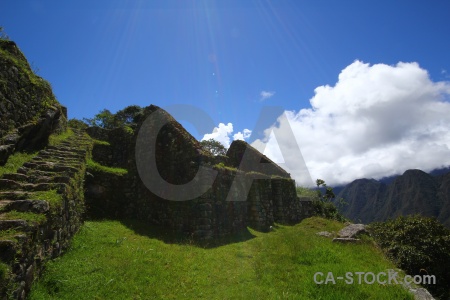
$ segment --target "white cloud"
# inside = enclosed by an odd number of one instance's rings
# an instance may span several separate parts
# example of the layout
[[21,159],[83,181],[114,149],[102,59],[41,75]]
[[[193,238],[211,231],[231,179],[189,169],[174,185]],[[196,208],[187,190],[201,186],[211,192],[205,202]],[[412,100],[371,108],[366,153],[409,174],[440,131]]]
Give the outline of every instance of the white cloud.
[[295,178],[299,179],[302,172],[298,153],[291,150],[287,126],[291,127],[301,150],[312,179],[321,178],[331,185],[346,183],[358,178],[379,178],[401,173],[408,169],[417,168],[427,171],[450,165],[450,82],[433,82],[426,71],[416,63],[399,63],[394,66],[382,64],[371,65],[356,61],[340,72],[337,83],[333,86],[321,86],[315,89],[315,95],[310,101],[312,108],[285,112],[287,118],[279,118],[277,125],[266,130],[264,139],[255,141],[253,145],[266,144],[266,155],[279,161],[278,155],[271,157],[271,153],[278,153],[273,144],[267,142],[273,129],[280,148],[286,147],[283,167]]
[[260,96],[261,96],[260,101],[263,101],[268,99],[272,97],[275,93],[276,92],[270,91],[261,91]]
[[249,138],[251,134],[252,131],[248,129],[244,129],[243,132],[239,132],[233,135],[233,140],[245,140]]
[[220,142],[221,143],[228,149],[231,143],[231,136],[233,136],[233,140],[245,140],[249,138],[251,134],[251,130],[247,129],[245,129],[241,132],[237,132],[236,134],[232,135],[233,131],[233,124],[229,122],[226,126],[224,123],[219,123],[218,127],[215,127],[212,133],[208,134],[205,134],[202,140],[206,140],[213,139]]
[[217,128],[216,126],[211,134],[205,134],[202,140],[206,140],[213,139],[221,143],[227,148],[229,148],[230,144],[230,135],[232,134],[233,130],[233,124],[229,122],[226,126],[224,123],[219,123],[218,127]]

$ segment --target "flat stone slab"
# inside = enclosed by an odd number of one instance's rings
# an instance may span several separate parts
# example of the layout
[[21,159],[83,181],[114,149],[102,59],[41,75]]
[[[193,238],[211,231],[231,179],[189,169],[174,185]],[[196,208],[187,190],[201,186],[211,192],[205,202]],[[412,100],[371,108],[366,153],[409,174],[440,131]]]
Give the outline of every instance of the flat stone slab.
[[48,202],[43,200],[17,200],[9,203],[5,208],[6,209],[10,211],[13,210],[21,212],[26,212],[43,213],[48,212],[50,208]]
[[323,231],[315,233],[320,236],[329,237],[333,236],[331,235],[333,234],[327,231]]
[[413,293],[414,297],[415,300],[435,300],[432,295],[428,292],[428,290],[424,288],[421,288],[413,289],[411,287],[410,292]]
[[335,238],[331,241],[337,243],[357,243],[361,240],[360,239],[352,238]]
[[368,234],[368,233],[364,224],[350,224],[339,231],[338,235],[342,238],[355,238],[363,234]]

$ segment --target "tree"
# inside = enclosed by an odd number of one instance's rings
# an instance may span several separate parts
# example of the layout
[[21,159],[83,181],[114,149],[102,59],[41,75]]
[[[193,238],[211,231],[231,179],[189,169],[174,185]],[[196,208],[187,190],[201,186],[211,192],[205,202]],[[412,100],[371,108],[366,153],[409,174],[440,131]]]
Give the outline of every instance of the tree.
[[200,142],[203,148],[204,149],[210,152],[215,156],[220,155],[226,155],[226,153],[227,149],[219,142],[213,139],[208,139],[210,140],[204,140]]
[[[317,189],[318,187],[317,191],[319,199],[324,202],[329,202],[333,200],[336,196],[334,193],[332,188],[327,186],[324,180],[321,179],[317,179],[316,181]],[[320,187],[325,188],[325,192],[323,195]]]
[[134,105],[132,105],[118,111],[115,115],[116,121],[121,124],[130,125],[132,125],[138,122],[139,120],[143,115],[143,110],[140,106]]
[[95,117],[91,119],[85,118],[83,118],[83,121],[90,126],[94,126],[103,128],[107,129],[111,129],[117,127],[118,127],[118,123],[116,121],[114,114],[111,113],[108,109],[104,109],[94,116]]
[[[346,221],[346,219],[343,215],[339,213],[338,209],[333,201],[336,197],[331,187],[327,187],[325,181],[321,179],[317,179],[316,182],[317,187],[317,191],[318,200],[313,201],[314,210],[316,215],[321,216],[328,219],[333,219],[342,222]],[[340,198],[336,201],[339,206],[346,205],[344,199]],[[324,193],[322,192],[324,189]]]
[[92,118],[84,118],[83,120],[87,125],[92,126],[108,129],[119,127],[128,127],[131,131],[133,126],[138,122],[143,115],[143,109],[136,105],[132,105],[120,110],[114,114],[109,111],[108,109],[104,109],[97,114]]

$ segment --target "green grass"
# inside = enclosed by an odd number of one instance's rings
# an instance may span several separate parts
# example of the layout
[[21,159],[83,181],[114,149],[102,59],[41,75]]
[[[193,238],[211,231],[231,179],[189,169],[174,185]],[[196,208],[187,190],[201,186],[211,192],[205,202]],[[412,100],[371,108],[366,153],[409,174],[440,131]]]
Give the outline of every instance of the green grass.
[[14,237],[19,234],[20,234],[20,232],[14,229],[10,229],[6,230],[0,230],[0,240],[16,239]]
[[394,267],[370,241],[356,245],[333,244],[330,239],[315,235],[321,230],[336,231],[343,227],[342,223],[318,218],[310,218],[295,226],[277,226],[273,232],[262,233],[251,230],[247,234],[238,236],[231,242],[208,247],[195,245],[195,243],[173,243],[173,237],[142,223],[134,222],[104,221],[86,222],[74,239],[70,250],[62,257],[48,263],[43,277],[33,285],[30,299],[412,299],[413,297],[399,285],[361,284],[348,285],[341,281],[336,284],[320,285],[314,283],[313,277],[316,272],[332,272],[338,276],[351,272],[365,271],[380,272]]
[[214,165],[213,168],[220,170],[227,170],[233,172],[235,172],[239,169],[232,167],[227,166],[222,162],[219,163]]
[[110,146],[110,143],[106,141],[101,140],[93,139],[95,145],[99,145]]
[[298,198],[299,197],[307,197],[312,198],[314,199],[318,197],[317,192],[315,190],[304,187],[297,186],[296,189]]
[[65,132],[58,134],[51,134],[49,137],[49,143],[47,143],[51,146],[55,146],[66,140],[74,135],[74,133],[72,129],[68,128]]
[[56,208],[61,206],[63,199],[62,195],[60,194],[55,190],[48,190],[46,191],[37,191],[32,193],[29,197],[30,199],[43,200],[47,201],[49,204],[51,208]]
[[15,173],[25,162],[29,162],[30,161],[36,156],[38,152],[29,153],[23,152],[17,152],[9,156],[9,157],[5,165],[4,166],[0,166],[0,178],[4,175],[2,174],[11,173]]
[[18,212],[13,210],[13,211],[6,212],[0,215],[0,220],[24,220],[30,222],[41,224],[45,222],[46,221],[46,217],[44,214],[40,214],[28,212]]
[[129,172],[125,169],[121,168],[110,167],[102,165],[99,163],[91,159],[90,158],[87,162],[87,166],[89,170],[90,169],[94,171],[109,173],[121,176],[124,175],[125,175]]

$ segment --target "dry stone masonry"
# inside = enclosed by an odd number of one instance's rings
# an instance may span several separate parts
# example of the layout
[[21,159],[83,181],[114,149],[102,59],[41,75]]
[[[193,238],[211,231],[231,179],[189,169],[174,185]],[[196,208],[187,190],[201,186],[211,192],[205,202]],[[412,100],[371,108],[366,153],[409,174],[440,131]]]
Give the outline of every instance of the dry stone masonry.
[[40,148],[44,146],[47,141],[49,135],[54,132],[63,132],[66,128],[67,113],[66,108],[60,105],[56,99],[48,82],[33,73],[30,66],[24,56],[13,41],[0,40],[0,166],[4,164],[10,155],[16,151],[20,151]]
[[[98,170],[88,170],[89,174],[86,183],[86,200],[90,213],[95,216],[127,218],[136,218],[149,221],[150,224],[158,224],[184,235],[202,238],[220,237],[245,229],[249,226],[261,230],[267,230],[275,222],[287,224],[296,223],[312,214],[311,201],[301,201],[296,194],[295,183],[288,173],[243,141],[234,141],[225,157],[215,157],[203,150],[199,143],[175,120],[166,112],[157,106],[151,105],[145,109],[144,117],[133,134],[126,130],[118,128],[110,130],[99,128],[91,128],[87,131],[93,138],[105,142],[94,144],[93,159],[107,165],[125,168],[129,171],[125,176]],[[143,149],[135,149],[137,135],[142,122],[158,109],[164,115],[166,124],[158,134],[156,150],[157,171],[159,175],[172,184],[184,184],[193,179],[200,166],[208,167],[217,172],[216,178],[208,190],[202,195],[186,201],[171,201],[156,195],[145,186],[137,169],[135,152]],[[243,155],[247,151],[246,155],[268,166],[264,174],[256,174],[252,169],[240,168]],[[237,187],[232,184],[237,179]],[[242,186],[248,185],[248,191]]]
[[16,173],[4,174],[0,181],[0,262],[10,270],[10,275],[5,278],[0,278],[0,297],[7,295],[15,299],[24,299],[31,286],[34,278],[41,272],[43,265],[48,259],[57,257],[68,247],[71,238],[77,231],[82,222],[82,214],[84,210],[83,195],[83,182],[85,171],[86,158],[90,155],[91,140],[83,132],[76,132],[73,136],[55,146],[48,146],[29,162],[25,163]]
[[[48,83],[34,74],[25,58],[14,42],[0,40],[0,168],[4,165],[14,153],[31,150],[38,154],[29,161],[25,162],[16,172],[0,175],[0,299],[25,299],[33,281],[42,272],[45,262],[62,254],[86,217],[105,218],[124,218],[145,220],[151,226],[157,225],[186,237],[201,239],[218,238],[244,230],[249,226],[259,230],[268,230],[275,223],[292,224],[312,215],[313,209],[310,201],[301,201],[296,194],[295,183],[285,171],[245,142],[234,141],[226,156],[213,156],[168,113],[154,105],[144,108],[142,116],[133,127],[120,127],[110,130],[94,127],[85,130],[67,129],[67,110],[57,102]],[[207,168],[208,172],[204,174],[200,183],[210,181],[209,185],[203,184],[205,191],[184,201],[167,200],[164,193],[171,190],[151,190],[145,185],[145,180],[155,181],[157,177],[175,186],[182,186],[195,179],[200,168]],[[159,128],[154,132],[155,144],[155,168],[149,170],[150,175],[140,172],[138,158],[148,150],[144,147],[137,147],[139,133],[144,125],[151,129]],[[64,133],[50,143],[49,136]],[[164,126],[158,127],[158,121],[163,121]],[[248,159],[254,164],[245,164]]]

